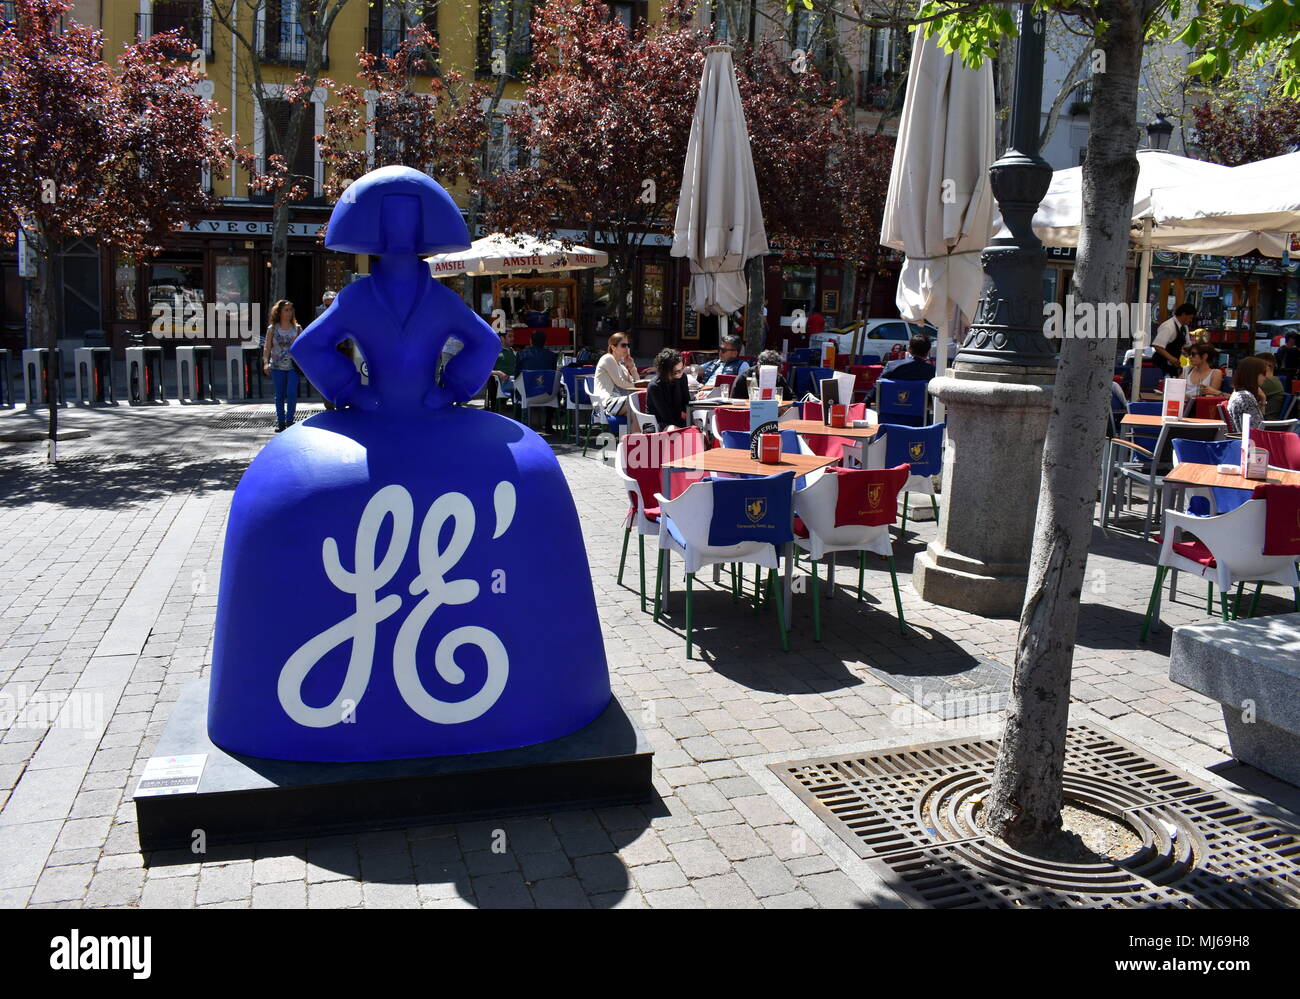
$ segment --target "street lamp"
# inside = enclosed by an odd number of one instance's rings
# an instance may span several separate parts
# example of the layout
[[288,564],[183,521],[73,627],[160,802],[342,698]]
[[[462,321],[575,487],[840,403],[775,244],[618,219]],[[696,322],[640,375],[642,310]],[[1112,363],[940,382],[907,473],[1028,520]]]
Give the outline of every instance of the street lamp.
[[1174,128],[1173,124],[1167,121],[1165,113],[1157,112],[1154,120],[1146,125],[1146,131],[1148,136],[1150,149],[1163,151],[1168,150]]

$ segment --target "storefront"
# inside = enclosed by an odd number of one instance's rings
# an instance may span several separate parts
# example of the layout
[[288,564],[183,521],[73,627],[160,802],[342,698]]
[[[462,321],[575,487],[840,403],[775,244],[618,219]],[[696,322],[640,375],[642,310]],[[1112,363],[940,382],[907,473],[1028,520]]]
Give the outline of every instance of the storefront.
[[[132,333],[152,333],[151,342],[171,343],[174,339],[220,347],[229,346],[232,334],[221,315],[215,325],[211,304],[242,310],[246,325],[254,325],[259,336],[269,321],[271,277],[271,224],[268,211],[251,206],[225,206],[215,215],[190,224],[170,238],[163,252],[139,264],[123,254],[101,253],[103,324],[112,346],[119,351],[129,344]],[[300,323],[310,323],[326,289],[338,290],[351,281],[359,262],[351,255],[326,251],[317,234],[328,218],[328,209],[297,208],[290,223],[285,298],[294,303]]]

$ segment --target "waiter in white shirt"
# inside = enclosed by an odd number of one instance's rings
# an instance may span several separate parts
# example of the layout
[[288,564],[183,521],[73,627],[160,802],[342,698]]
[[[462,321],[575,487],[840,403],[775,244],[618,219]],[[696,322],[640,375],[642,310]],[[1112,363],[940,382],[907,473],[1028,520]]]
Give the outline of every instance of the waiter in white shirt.
[[1180,375],[1182,367],[1180,358],[1188,338],[1188,333],[1195,321],[1197,312],[1196,307],[1189,303],[1184,303],[1175,310],[1174,315],[1159,325],[1152,345],[1156,364],[1164,370],[1167,376],[1176,378]]

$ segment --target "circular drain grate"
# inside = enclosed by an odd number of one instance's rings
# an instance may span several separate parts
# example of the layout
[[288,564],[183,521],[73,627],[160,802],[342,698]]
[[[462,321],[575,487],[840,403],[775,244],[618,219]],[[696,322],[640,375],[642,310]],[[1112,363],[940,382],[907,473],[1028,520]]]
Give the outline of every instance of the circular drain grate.
[[942,777],[920,796],[916,805],[916,819],[937,844],[944,844],[973,867],[995,876],[1016,879],[1073,893],[1142,892],[1151,884],[1168,884],[1184,876],[1206,852],[1206,844],[1185,816],[1142,793],[1084,775],[1067,773],[1064,780],[1066,801],[1087,806],[1134,830],[1142,842],[1138,852],[1115,863],[1074,863],[1052,862],[1021,853],[987,835],[974,816],[991,787],[987,773],[964,773]]
[[1300,907],[1300,828],[1247,810],[1230,798],[1113,737],[1081,725],[1070,729],[1066,750],[1067,793],[1076,803],[1104,812],[1133,829],[1142,845],[1132,856],[1115,863],[1055,863],[1023,855],[990,838],[974,821],[976,804],[989,787],[997,756],[997,740],[959,740],[885,749],[869,754],[793,761],[769,766],[806,806],[913,905],[941,908],[1273,908]]

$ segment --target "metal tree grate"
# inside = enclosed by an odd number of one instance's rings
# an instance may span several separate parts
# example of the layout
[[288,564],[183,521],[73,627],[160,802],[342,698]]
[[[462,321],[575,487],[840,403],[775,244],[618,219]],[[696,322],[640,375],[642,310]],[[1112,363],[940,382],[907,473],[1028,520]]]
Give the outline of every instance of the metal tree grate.
[[1086,727],[1071,728],[1067,742],[1065,787],[1067,800],[1105,813],[1132,828],[1143,844],[1133,855],[1115,863],[1057,863],[1021,854],[985,834],[973,817],[990,784],[998,748],[997,740],[940,742],[885,750],[865,756],[833,757],[770,765],[770,769],[819,817],[913,905],[937,908],[1300,908],[1300,829],[1247,811],[1188,775],[1148,757],[1132,746]]
[[[274,431],[276,414],[273,406],[241,406],[218,415],[209,422],[208,427],[215,429],[252,429]],[[325,411],[323,406],[300,406],[295,411],[295,423],[299,423],[312,416]]]

